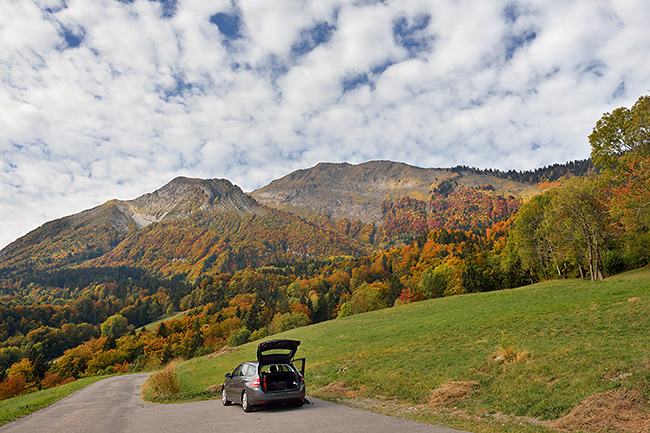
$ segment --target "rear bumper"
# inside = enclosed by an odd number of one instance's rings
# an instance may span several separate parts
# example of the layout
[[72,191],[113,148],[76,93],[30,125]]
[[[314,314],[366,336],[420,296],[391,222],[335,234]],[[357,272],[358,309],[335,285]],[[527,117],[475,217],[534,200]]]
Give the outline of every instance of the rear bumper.
[[248,389],[248,400],[251,405],[258,405],[270,403],[277,403],[304,400],[306,394],[304,384],[300,389],[288,391],[264,392],[260,387],[256,387],[253,389]]

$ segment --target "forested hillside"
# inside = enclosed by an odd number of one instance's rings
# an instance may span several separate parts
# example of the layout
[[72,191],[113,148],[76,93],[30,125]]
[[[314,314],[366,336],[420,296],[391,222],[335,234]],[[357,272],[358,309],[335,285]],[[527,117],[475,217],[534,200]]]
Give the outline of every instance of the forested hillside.
[[[483,291],[502,290],[552,278],[581,278],[594,280],[650,263],[650,97],[643,97],[633,106],[605,114],[589,137],[595,169],[588,161],[550,167],[530,174],[485,172],[463,167],[438,172],[388,162],[316,166],[317,170],[294,174],[262,191],[279,209],[268,207],[221,182],[184,180],[171,188],[131,202],[111,202],[84,214],[49,223],[0,252],[0,399],[87,375],[155,367],[175,357],[191,357],[303,325],[425,299]],[[136,331],[142,324],[179,310],[187,310],[185,317],[162,324],[154,331]],[[328,176],[331,182],[319,208],[307,194],[313,183]],[[336,183],[343,208],[352,203],[348,214],[330,212]],[[342,182],[330,173],[347,172]],[[514,182],[511,178],[524,179],[537,184]],[[418,173],[415,177],[399,177],[406,173]],[[429,182],[432,172],[438,181]]]

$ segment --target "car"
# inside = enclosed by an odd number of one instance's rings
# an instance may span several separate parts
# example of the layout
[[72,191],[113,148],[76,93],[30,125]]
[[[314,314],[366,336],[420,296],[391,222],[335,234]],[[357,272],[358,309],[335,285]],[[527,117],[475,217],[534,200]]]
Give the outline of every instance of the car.
[[[277,339],[259,343],[257,351],[257,361],[245,362],[240,364],[230,373],[225,373],[225,379],[221,391],[221,401],[224,406],[228,406],[234,403],[240,404],[245,412],[252,412],[256,406],[267,404],[289,404],[301,407],[305,402],[306,390],[304,378],[305,358],[294,359],[297,349],[301,342],[296,340]],[[300,369],[295,365],[300,364]]]

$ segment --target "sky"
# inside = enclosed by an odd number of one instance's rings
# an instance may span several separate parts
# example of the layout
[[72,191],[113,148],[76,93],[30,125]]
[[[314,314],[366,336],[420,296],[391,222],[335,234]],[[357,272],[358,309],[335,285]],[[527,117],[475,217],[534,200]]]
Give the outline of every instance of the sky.
[[399,161],[422,167],[452,167],[458,165],[486,168],[526,170],[590,157],[588,137],[600,116],[620,106],[631,106],[641,95],[650,94],[650,3],[646,0],[405,0],[399,1],[321,0],[0,0],[0,248],[48,221],[85,210],[111,199],[131,199],[157,189],[177,176],[227,179],[249,192],[293,171],[325,162]]

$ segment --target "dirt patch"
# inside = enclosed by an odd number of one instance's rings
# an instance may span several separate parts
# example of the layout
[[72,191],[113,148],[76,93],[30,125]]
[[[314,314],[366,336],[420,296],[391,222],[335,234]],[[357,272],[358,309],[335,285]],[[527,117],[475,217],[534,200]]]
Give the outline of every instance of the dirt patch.
[[223,383],[218,383],[220,384],[216,384],[212,385],[207,388],[206,387],[206,391],[213,393],[220,393]]
[[429,406],[433,408],[450,408],[455,406],[459,403],[466,399],[479,389],[480,385],[477,381],[456,381],[446,383],[432,391],[429,401]]
[[207,356],[207,358],[215,358],[231,352],[237,351],[239,349],[232,347],[228,346],[224,346],[219,350]]
[[650,414],[646,403],[638,391],[624,389],[620,389],[591,396],[571,410],[569,414],[562,418],[546,422],[546,427],[563,431],[570,431],[583,430],[593,432],[612,432],[610,431],[637,433],[646,433],[650,431]]
[[325,386],[315,389],[314,392],[315,394],[320,395],[327,398],[340,397],[354,398],[357,393],[353,390],[349,388],[345,381],[340,381],[336,382],[332,382]]
[[415,405],[395,399],[381,398],[366,398],[358,397],[356,398],[352,398],[340,399],[339,401],[349,406],[365,410],[368,410],[392,416],[403,417],[407,417],[410,415],[414,415],[426,413],[427,409],[426,405]]

